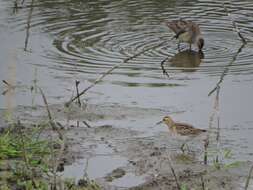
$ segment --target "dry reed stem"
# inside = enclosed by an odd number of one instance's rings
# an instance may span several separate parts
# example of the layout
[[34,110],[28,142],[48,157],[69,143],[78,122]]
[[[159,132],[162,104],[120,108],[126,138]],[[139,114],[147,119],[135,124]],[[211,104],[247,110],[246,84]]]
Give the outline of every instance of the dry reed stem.
[[[60,140],[62,141],[58,156],[56,157],[52,150],[51,150],[53,157],[53,180],[54,178],[53,190],[56,190],[56,186],[57,170],[60,160],[63,156],[65,147],[65,139],[63,135],[59,129],[56,125],[52,117],[51,113],[49,109],[48,103],[45,95],[40,87],[38,87],[42,96],[44,103],[46,107],[47,112],[50,126],[51,126],[53,131],[56,131]],[[51,147],[52,149],[52,145],[51,143]]]
[[201,184],[202,190],[205,190],[205,185],[203,175],[201,175]]
[[168,152],[167,153],[167,157],[169,165],[170,168],[176,183],[177,189],[180,190],[181,190],[180,185],[178,181],[178,179],[175,172],[174,167],[173,167],[171,158]]
[[63,135],[59,129],[56,125],[52,117],[51,112],[50,112],[48,103],[45,95],[40,87],[38,87],[42,96],[44,103],[46,107],[48,117],[50,126],[52,127],[52,130],[57,132],[59,136],[60,140],[63,140],[64,139]]
[[243,189],[247,190],[249,186],[249,184],[253,170],[253,165],[252,165],[249,171],[249,173],[245,184],[245,188]]
[[236,23],[229,12],[228,13],[228,9],[226,8],[224,3],[222,3],[224,9],[228,17],[230,18],[235,31],[236,31],[239,37],[243,43],[244,44],[248,43],[247,42],[246,40],[241,33],[239,28],[238,27]]

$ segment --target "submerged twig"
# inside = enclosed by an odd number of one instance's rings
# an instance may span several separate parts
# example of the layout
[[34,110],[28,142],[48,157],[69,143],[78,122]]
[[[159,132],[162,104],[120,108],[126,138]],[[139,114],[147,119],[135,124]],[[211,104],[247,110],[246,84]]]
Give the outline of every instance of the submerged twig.
[[253,165],[252,165],[249,171],[249,173],[245,184],[245,188],[243,189],[247,190],[249,186],[249,184],[253,170]]
[[156,45],[149,48],[143,50],[138,53],[137,53],[130,57],[126,58],[120,63],[119,64],[112,67],[104,73],[99,76],[91,85],[86,88],[76,96],[69,101],[64,105],[68,106],[74,101],[78,98],[86,93],[89,89],[93,87],[98,83],[101,81],[102,81],[103,78],[109,74],[114,70],[122,65],[135,58],[144,53],[145,53],[145,52],[160,46],[168,42],[166,41],[164,41]]
[[238,27],[236,23],[233,19],[230,13],[229,13],[227,8],[226,8],[224,3],[222,3],[224,9],[228,17],[230,17],[231,21],[235,31],[236,31],[240,39],[242,40],[243,44],[246,44],[248,42],[246,40],[241,33],[239,28]]
[[27,51],[27,49],[30,33],[30,26],[33,9],[33,6],[34,0],[32,0],[31,3],[31,5],[27,20],[26,32],[25,43],[24,51]]

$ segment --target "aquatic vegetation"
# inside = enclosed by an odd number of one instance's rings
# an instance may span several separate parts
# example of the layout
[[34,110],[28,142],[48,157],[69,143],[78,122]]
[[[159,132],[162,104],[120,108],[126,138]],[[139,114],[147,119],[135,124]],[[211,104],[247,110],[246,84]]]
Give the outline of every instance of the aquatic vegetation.
[[99,188],[95,181],[87,179],[78,185],[74,183],[70,183],[66,180],[59,177],[57,173],[58,167],[58,163],[54,161],[62,158],[56,158],[59,154],[61,141],[55,137],[54,140],[40,137],[41,134],[45,127],[50,128],[50,125],[46,126],[44,125],[37,125],[40,127],[28,127],[23,125],[18,121],[0,135],[0,189],[8,190],[11,189],[24,189],[28,190],[37,189],[41,190],[54,189],[61,189],[62,184],[67,187],[72,187],[67,189],[80,190],[98,190]]

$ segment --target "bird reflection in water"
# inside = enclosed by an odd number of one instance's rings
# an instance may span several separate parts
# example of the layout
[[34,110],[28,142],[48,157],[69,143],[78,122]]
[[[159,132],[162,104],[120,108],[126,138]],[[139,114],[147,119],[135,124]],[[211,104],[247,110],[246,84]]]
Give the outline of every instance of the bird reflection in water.
[[203,57],[204,59],[204,53],[201,51],[186,50],[179,52],[172,57],[170,59],[169,57],[164,60],[161,64],[162,69],[164,74],[165,74],[168,76],[169,76],[164,66],[164,64],[168,65],[170,67],[176,67],[184,72],[192,72],[196,71],[199,66],[202,62]]

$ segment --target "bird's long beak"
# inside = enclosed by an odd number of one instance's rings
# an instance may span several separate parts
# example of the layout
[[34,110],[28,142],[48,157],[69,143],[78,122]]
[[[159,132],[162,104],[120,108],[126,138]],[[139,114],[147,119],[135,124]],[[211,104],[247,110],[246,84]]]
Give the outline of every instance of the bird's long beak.
[[158,125],[164,122],[162,120],[156,123],[156,125]]

